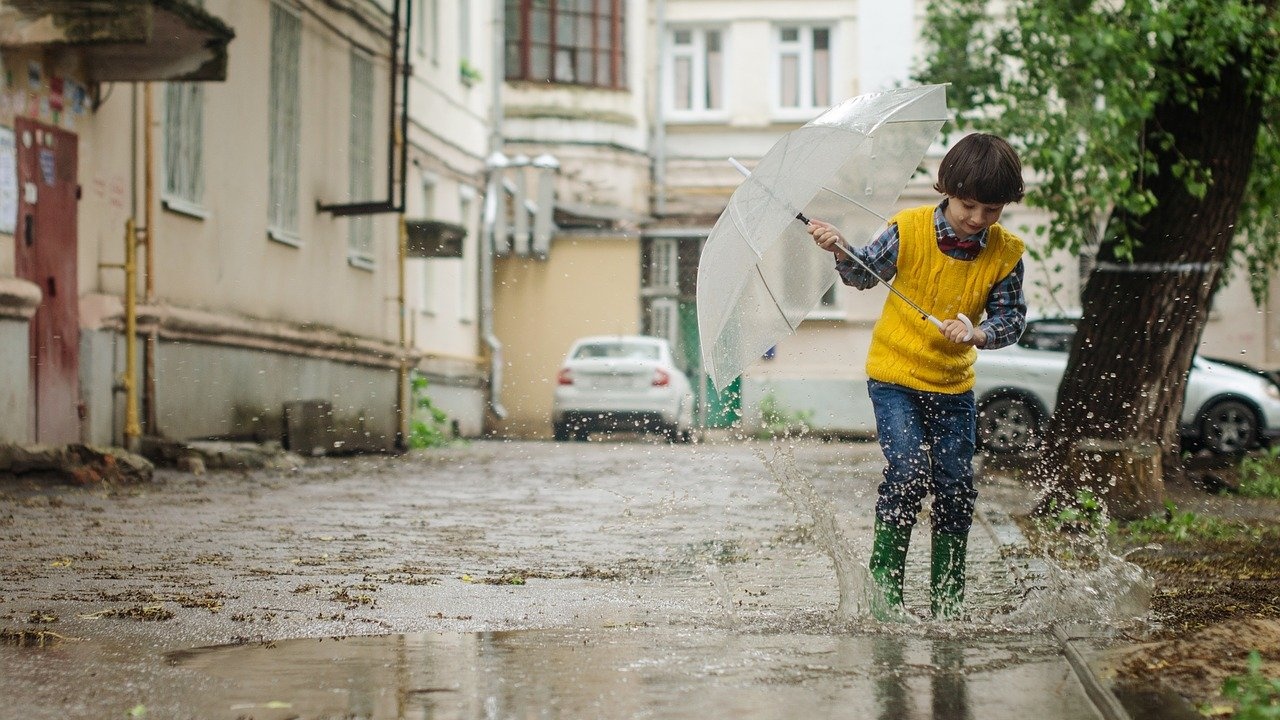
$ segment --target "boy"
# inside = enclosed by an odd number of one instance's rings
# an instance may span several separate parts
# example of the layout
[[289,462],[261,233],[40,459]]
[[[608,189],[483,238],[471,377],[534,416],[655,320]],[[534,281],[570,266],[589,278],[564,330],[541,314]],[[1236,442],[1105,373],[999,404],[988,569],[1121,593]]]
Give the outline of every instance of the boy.
[[[976,410],[973,393],[975,348],[996,349],[1016,342],[1025,327],[1026,304],[1023,289],[1022,241],[997,223],[1006,204],[1022,200],[1024,189],[1017,152],[1003,139],[989,134],[970,134],[957,143],[943,158],[934,188],[945,196],[939,204],[902,211],[890,219],[887,229],[855,253],[871,270],[896,288],[943,322],[940,329],[922,320],[919,313],[891,293],[874,328],[867,363],[868,384],[880,442],[887,464],[878,492],[874,540],[869,566],[874,591],[871,611],[880,619],[907,619],[901,600],[906,554],[913,526],[926,494],[933,493],[930,592],[934,618],[960,618],[965,586],[965,556],[976,496],[971,462],[975,450]],[[840,248],[844,240],[832,225],[813,219],[808,230],[818,246],[836,254],[836,268],[845,284],[866,290],[879,282]],[[985,310],[986,317],[969,333],[957,314],[977,318]]]

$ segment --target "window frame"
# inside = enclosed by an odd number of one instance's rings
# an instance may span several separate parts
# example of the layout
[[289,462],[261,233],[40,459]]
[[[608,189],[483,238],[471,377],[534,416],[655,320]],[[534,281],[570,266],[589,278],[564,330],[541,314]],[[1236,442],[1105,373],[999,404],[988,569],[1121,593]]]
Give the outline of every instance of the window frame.
[[165,90],[164,149],[164,185],[161,195],[162,205],[168,210],[201,219],[209,214],[203,203],[204,179],[203,154],[203,126],[204,96],[202,83],[167,83]]
[[[270,5],[270,47],[268,123],[268,238],[294,247],[302,245],[299,233],[300,209],[301,100],[300,91],[302,25],[301,16],[279,3],[273,1]],[[294,40],[291,47],[282,44],[288,40]],[[292,38],[283,38],[287,31]]]
[[[509,81],[523,81],[589,87],[611,90],[627,90],[626,0],[505,0],[507,24],[504,41],[504,78]],[[578,21],[572,25],[578,30],[588,20],[592,37],[589,44],[560,44],[560,35],[569,27],[562,23],[569,14]],[[535,10],[546,11],[546,42],[536,42],[532,36]],[[583,51],[589,52],[591,71],[589,80],[578,79],[579,53]],[[547,45],[546,70],[536,69],[535,46]],[[569,52],[568,70],[572,79],[562,79],[562,52]],[[602,44],[601,29],[607,29],[608,44]],[[602,17],[600,10],[607,5],[607,17]],[[602,68],[602,58],[608,56],[607,67]],[[584,15],[583,5],[589,8]]]
[[[372,198],[374,181],[373,165],[375,76],[373,59],[361,50],[352,47],[349,57],[350,80],[348,149],[349,197],[350,202],[362,202]],[[375,257],[373,215],[352,215],[348,219],[347,260],[351,266],[371,271],[376,265]]]
[[[726,121],[729,116],[729,33],[727,27],[711,25],[670,25],[667,30],[663,62],[664,102],[665,114],[668,121]],[[718,33],[720,46],[720,107],[707,107],[709,60],[707,48],[709,33]],[[676,101],[676,64],[679,59],[688,59],[691,68],[690,91],[690,108],[678,108]],[[692,33],[692,42],[687,50],[676,44],[676,33],[687,32]]]
[[[770,102],[774,118],[781,120],[807,120],[831,106],[835,84],[834,74],[836,51],[836,33],[834,23],[812,22],[776,23],[773,27],[773,46]],[[825,71],[827,82],[825,99],[815,97],[815,31],[827,32],[826,63]],[[795,54],[797,61],[797,104],[793,106],[783,105],[782,98],[784,82],[783,63],[785,56]],[[795,41],[783,40],[783,32],[790,29],[799,30],[799,38]]]

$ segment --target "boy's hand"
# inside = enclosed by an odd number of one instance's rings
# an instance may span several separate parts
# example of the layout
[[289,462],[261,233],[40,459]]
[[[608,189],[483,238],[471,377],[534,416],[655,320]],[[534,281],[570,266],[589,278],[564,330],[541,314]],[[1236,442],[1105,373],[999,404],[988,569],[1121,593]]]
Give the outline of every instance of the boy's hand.
[[814,240],[818,247],[826,251],[836,254],[838,259],[851,260],[841,246],[846,244],[838,230],[830,224],[820,220],[810,219],[807,230]]
[[965,339],[970,332],[969,328],[961,321],[955,318],[943,320],[939,330],[950,341],[959,344],[971,345],[980,348],[985,346],[987,339],[985,332],[976,326],[972,330],[972,336]]

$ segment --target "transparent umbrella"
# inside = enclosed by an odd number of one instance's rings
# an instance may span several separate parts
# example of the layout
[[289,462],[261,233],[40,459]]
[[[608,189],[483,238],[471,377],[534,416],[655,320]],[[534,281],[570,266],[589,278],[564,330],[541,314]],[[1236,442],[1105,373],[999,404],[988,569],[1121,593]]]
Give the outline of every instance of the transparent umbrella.
[[697,286],[698,321],[704,367],[719,392],[755,360],[795,330],[836,280],[831,254],[816,247],[806,232],[804,216],[819,218],[838,227],[844,236],[862,244],[883,228],[901,192],[947,118],[945,85],[929,85],[861,95],[844,101],[778,141],[734,193],[708,237],[699,260]]

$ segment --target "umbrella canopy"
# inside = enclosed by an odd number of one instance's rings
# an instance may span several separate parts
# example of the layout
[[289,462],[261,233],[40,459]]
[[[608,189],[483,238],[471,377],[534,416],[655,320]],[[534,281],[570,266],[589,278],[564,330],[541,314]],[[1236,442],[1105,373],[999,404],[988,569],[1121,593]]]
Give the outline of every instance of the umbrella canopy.
[[722,390],[750,364],[797,327],[837,279],[830,253],[817,248],[796,216],[800,213],[835,224],[850,241],[861,245],[883,229],[899,195],[947,118],[944,85],[929,85],[862,95],[846,100],[800,128],[783,136],[760,161],[749,178],[736,189],[707,239],[698,265],[697,304],[703,364],[717,391]]

